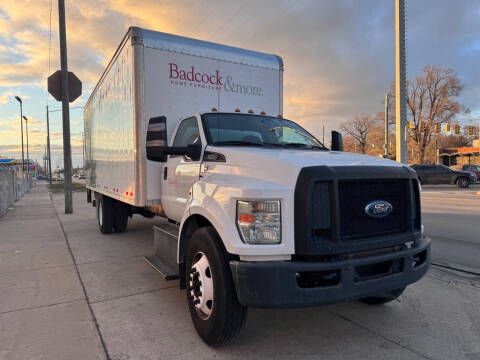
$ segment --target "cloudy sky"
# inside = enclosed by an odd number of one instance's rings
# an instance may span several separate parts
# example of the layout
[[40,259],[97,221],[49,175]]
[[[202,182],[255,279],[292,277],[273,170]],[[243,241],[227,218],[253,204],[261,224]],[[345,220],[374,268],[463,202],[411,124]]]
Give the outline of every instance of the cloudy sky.
[[[134,25],[156,30],[279,55],[284,58],[285,116],[298,122],[321,138],[323,124],[328,130],[338,128],[340,123],[358,114],[374,114],[382,109],[382,99],[394,76],[394,0],[174,0],[66,0],[67,32],[69,67],[84,82],[83,95],[71,107],[82,107],[95,84],[129,26]],[[46,76],[59,68],[58,12],[55,0],[51,9],[51,0],[1,0],[0,5],[0,156],[21,157],[19,117],[19,104],[13,97],[18,94],[24,101],[24,113],[29,119],[29,139],[32,158],[41,160],[46,139],[46,104],[54,111],[61,105],[46,93]],[[473,0],[407,0],[407,26],[408,78],[418,75],[426,64],[435,64],[454,69],[465,86],[460,101],[471,110],[464,122],[477,121],[480,116],[480,2]],[[71,120],[74,166],[82,164],[81,135],[83,127],[82,108],[71,109]],[[52,112],[50,116],[52,139],[52,166],[62,165],[61,145],[62,141],[61,112]],[[51,55],[49,63],[50,11],[51,15]]]

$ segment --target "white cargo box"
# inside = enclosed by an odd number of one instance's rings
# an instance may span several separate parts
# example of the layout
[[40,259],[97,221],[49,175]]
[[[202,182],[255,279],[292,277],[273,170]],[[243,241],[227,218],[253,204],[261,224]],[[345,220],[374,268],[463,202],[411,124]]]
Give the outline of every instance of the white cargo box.
[[172,143],[172,135],[181,119],[216,108],[220,111],[232,112],[237,108],[244,112],[252,109],[256,114],[262,111],[274,116],[282,113],[283,93],[283,67],[281,57],[148,30],[132,27],[128,31],[91,95],[84,109],[87,180],[87,188],[136,206],[152,206],[160,204],[161,164],[147,160],[145,152],[146,129],[150,118],[160,116],[167,117],[167,135]]

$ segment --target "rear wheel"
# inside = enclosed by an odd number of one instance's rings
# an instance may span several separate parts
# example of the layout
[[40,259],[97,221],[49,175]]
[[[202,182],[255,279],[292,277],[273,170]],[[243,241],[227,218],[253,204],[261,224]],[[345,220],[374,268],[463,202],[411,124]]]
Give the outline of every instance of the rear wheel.
[[97,216],[97,220],[99,227],[100,231],[104,234],[108,234],[112,233],[113,229],[114,217],[113,200],[111,198],[100,195],[98,195],[96,201]]
[[221,240],[212,227],[205,227],[196,230],[192,235],[187,248],[186,270],[187,300],[193,323],[199,335],[208,345],[217,346],[233,341],[239,334],[245,323],[247,312],[247,307],[241,305],[238,301],[226,253],[221,244]]
[[461,188],[468,188],[470,184],[468,179],[464,177],[459,177],[461,178],[457,179],[457,186]]
[[125,232],[127,227],[129,214],[129,206],[122,203],[123,202],[115,201],[115,217],[114,221],[113,226],[116,232]]
[[378,305],[387,303],[392,301],[396,299],[404,292],[405,288],[405,287],[402,288],[393,290],[377,294],[377,295],[360,299],[360,301],[370,305]]

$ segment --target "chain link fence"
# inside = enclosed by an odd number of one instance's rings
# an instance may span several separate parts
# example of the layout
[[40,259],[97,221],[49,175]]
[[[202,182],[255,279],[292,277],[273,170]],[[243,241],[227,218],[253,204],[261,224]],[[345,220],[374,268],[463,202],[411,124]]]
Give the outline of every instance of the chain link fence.
[[24,173],[11,168],[0,168],[0,216],[4,215],[13,204],[13,203],[19,199],[31,188],[32,184],[32,174]]

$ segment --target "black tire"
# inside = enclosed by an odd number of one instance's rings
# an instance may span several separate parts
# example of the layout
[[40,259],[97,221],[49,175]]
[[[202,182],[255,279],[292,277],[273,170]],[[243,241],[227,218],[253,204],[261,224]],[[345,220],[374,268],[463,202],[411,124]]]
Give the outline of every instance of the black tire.
[[[196,230],[192,235],[187,247],[186,270],[187,300],[192,320],[196,331],[206,344],[213,346],[220,346],[236,339],[244,325],[246,320],[248,308],[239,304],[226,253],[216,232],[212,227],[205,227]],[[202,279],[213,285],[213,299],[210,303],[210,313],[206,314],[196,307],[195,301],[199,301],[198,296],[202,296],[201,289],[205,292],[206,287],[198,279]],[[192,269],[192,265],[198,264],[197,256],[206,257],[208,266],[207,270],[201,274],[197,271],[199,267]],[[203,300],[207,306],[208,301]]]
[[456,180],[457,187],[462,188],[468,188],[470,184],[469,179],[465,177],[461,177]]
[[365,303],[369,305],[378,305],[387,303],[392,301],[396,299],[404,292],[405,288],[404,286],[403,288],[397,289],[392,290],[387,292],[378,294],[374,296],[363,298],[360,299],[360,301]]
[[129,212],[129,206],[118,201],[115,201],[114,208],[115,206],[115,217],[113,225],[114,230],[119,233],[124,232],[126,231],[128,222]]
[[97,220],[98,225],[100,230],[103,234],[108,234],[112,233],[113,229],[114,220],[114,216],[113,199],[105,196],[99,195],[96,200]]
[[420,184],[420,185],[424,185],[424,183],[422,179],[422,178],[419,177],[418,180]]

